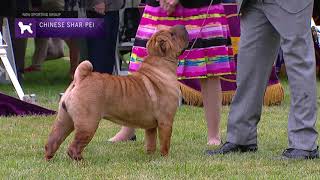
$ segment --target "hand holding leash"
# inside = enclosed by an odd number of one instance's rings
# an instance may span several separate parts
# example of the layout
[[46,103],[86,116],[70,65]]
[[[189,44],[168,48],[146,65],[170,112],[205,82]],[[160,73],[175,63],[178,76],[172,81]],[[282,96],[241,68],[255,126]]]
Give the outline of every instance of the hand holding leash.
[[165,10],[166,10],[168,15],[171,15],[175,10],[177,4],[179,4],[179,0],[157,0],[160,1],[160,7]]

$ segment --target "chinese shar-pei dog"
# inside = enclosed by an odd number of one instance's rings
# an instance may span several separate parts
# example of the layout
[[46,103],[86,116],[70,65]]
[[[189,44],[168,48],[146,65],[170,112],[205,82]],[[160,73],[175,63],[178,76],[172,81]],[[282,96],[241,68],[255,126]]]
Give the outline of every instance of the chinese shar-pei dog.
[[174,117],[177,110],[180,90],[176,74],[176,70],[178,61],[178,57],[188,45],[188,35],[186,29],[182,26],[175,26],[166,30],[161,30],[154,34],[147,43],[148,56],[144,58],[144,60],[139,70],[128,76],[115,76],[93,72],[93,65],[88,61],[82,62],[77,68],[74,76],[74,80],[67,89],[60,101],[58,113],[47,142],[45,146],[45,159],[50,161],[61,144],[72,131],[75,130],[74,138],[69,147],[67,153],[72,160],[82,160],[82,152],[93,137],[99,125],[100,120],[103,118],[122,125],[132,127],[145,129],[145,146],[147,153],[153,153],[156,149],[157,130],[159,135],[161,155],[166,156],[169,152],[172,129]]

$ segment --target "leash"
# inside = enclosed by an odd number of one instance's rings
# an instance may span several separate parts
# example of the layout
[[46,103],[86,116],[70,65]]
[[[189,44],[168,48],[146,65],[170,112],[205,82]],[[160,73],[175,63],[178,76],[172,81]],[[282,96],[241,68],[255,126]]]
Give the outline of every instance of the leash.
[[211,8],[212,4],[214,0],[211,0],[211,1],[207,9],[207,11],[205,15],[205,19],[203,21],[201,26],[200,31],[197,35],[195,40],[194,41],[192,45],[188,51],[188,52],[184,57],[183,59],[186,59],[189,55],[191,51],[194,47],[195,44],[199,38],[200,34],[201,34],[205,23],[208,17],[210,8]]

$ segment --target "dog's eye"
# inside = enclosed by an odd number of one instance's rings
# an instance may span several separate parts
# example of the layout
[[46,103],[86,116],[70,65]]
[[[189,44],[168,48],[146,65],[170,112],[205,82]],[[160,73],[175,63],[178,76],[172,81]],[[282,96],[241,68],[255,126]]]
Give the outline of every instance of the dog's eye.
[[170,31],[170,35],[173,36],[176,34],[172,32],[171,33]]

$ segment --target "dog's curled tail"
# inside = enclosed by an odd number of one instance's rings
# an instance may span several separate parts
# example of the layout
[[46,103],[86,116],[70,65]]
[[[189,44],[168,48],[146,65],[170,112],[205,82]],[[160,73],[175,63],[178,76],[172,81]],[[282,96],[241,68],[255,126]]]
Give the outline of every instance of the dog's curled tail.
[[93,66],[90,61],[86,60],[86,61],[81,62],[78,66],[75,72],[74,78],[75,82],[75,83],[79,82],[89,75],[93,70]]

